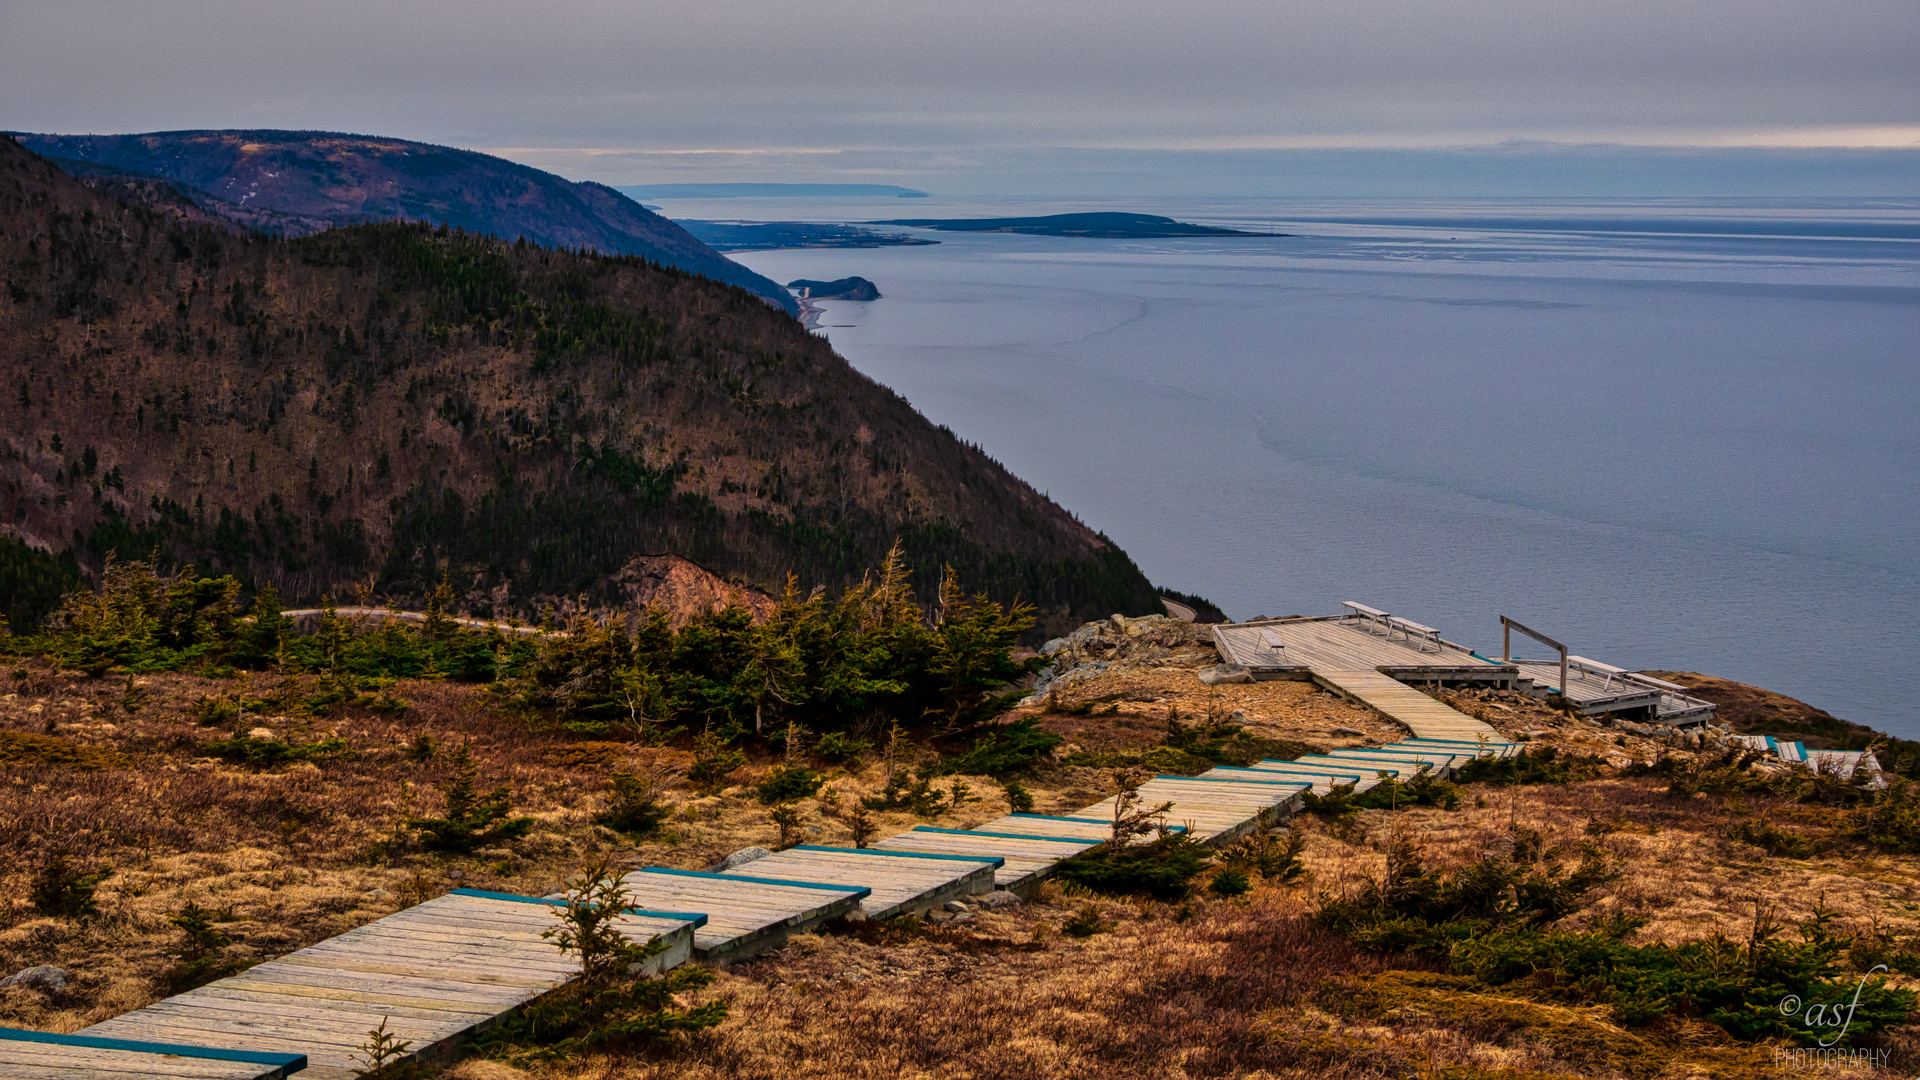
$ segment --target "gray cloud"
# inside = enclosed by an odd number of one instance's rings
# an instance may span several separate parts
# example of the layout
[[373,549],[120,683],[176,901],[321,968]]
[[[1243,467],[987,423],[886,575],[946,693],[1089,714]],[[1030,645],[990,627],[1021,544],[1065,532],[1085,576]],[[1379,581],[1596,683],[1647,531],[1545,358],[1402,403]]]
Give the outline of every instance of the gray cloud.
[[[1665,145],[1920,145],[1920,21],[1910,0],[1491,0],[1436,5],[1429,0],[1106,2],[743,0],[721,4],[572,0],[535,3],[362,0],[315,2],[7,0],[0,8],[2,126],[69,133],[256,126],[343,129],[494,149],[570,174],[620,182],[741,170],[743,161],[836,175],[851,171],[926,172],[939,161],[998,162],[1064,147],[1142,152],[1494,145],[1510,139]],[[676,153],[696,150],[785,151],[744,157]]]

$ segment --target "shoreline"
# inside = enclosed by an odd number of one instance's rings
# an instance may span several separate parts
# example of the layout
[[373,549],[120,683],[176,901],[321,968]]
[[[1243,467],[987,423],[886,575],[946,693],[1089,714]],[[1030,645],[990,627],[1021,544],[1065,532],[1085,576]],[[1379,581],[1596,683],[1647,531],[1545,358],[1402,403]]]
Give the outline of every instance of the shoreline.
[[800,310],[799,318],[805,328],[810,332],[817,332],[823,329],[820,321],[824,314],[824,309],[810,298],[802,297],[798,299]]

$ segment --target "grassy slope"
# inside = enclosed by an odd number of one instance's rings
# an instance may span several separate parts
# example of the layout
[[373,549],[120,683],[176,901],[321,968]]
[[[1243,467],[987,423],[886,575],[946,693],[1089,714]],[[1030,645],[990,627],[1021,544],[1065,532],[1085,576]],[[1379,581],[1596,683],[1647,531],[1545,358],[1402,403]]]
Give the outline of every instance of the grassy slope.
[[636,553],[670,551],[776,591],[789,571],[805,584],[839,585],[873,565],[897,537],[928,590],[949,563],[970,587],[1038,603],[1044,632],[1116,611],[1157,611],[1151,588],[1125,555],[998,465],[857,372],[796,322],[742,291],[635,261],[563,253],[416,226],[367,225],[288,242],[194,227],[102,198],[8,142],[0,142],[0,387],[0,527],[45,549],[80,543],[86,563],[109,551],[197,560],[304,601],[363,590],[412,602],[446,572],[476,614],[521,612],[581,594],[606,600],[608,578]]
[[[666,1060],[586,1061],[556,1068],[553,1077],[871,1077],[953,1075],[1042,1077],[1287,1076],[1776,1076],[1768,1048],[1731,1045],[1697,1022],[1622,1029],[1601,1011],[1482,991],[1427,974],[1422,963],[1359,953],[1308,919],[1314,897],[1381,871],[1380,839],[1396,828],[1419,836],[1438,865],[1471,864],[1515,826],[1540,830],[1548,846],[1599,843],[1628,864],[1596,909],[1648,915],[1641,941],[1744,934],[1758,895],[1799,919],[1824,900],[1845,927],[1919,932],[1920,871],[1909,861],[1844,850],[1809,859],[1776,858],[1725,838],[1725,799],[1668,800],[1655,780],[1605,779],[1564,787],[1466,790],[1461,811],[1368,812],[1343,836],[1306,817],[1308,880],[1286,887],[1260,885],[1247,901],[1196,900],[1186,921],[1171,906],[1095,900],[1114,931],[1080,941],[1058,931],[1088,900],[1049,888],[1037,901],[946,928],[890,927],[804,938],[779,953],[730,968],[708,992],[734,1001],[733,1019]],[[253,770],[196,758],[192,744],[215,734],[187,716],[193,699],[234,685],[179,675],[141,680],[137,713],[126,714],[122,682],[68,679],[28,664],[0,706],[0,816],[25,825],[0,836],[0,889],[19,898],[42,844],[65,842],[88,864],[118,867],[101,890],[101,916],[88,924],[34,917],[17,899],[0,919],[0,969],[58,962],[79,976],[69,995],[0,990],[0,1022],[66,1030],[151,1001],[179,936],[163,919],[188,901],[231,910],[235,955],[273,956],[385,915],[415,898],[459,885],[535,894],[552,891],[580,860],[611,849],[619,863],[699,868],[748,843],[771,846],[777,831],[744,785],[706,796],[679,790],[667,835],[635,844],[593,826],[611,766],[636,761],[684,766],[685,751],[567,742],[492,713],[479,690],[441,683],[403,683],[396,691],[415,703],[406,717],[261,718],[282,737],[338,732],[358,751],[357,759]],[[1144,749],[1162,735],[1169,706],[1190,718],[1239,710],[1255,735],[1330,745],[1361,743],[1341,728],[1392,738],[1385,724],[1302,683],[1203,688],[1185,668],[1119,669],[1076,691],[1112,716],[1049,715],[1043,723],[1070,737],[1063,751]],[[416,811],[436,811],[446,760],[410,761],[404,747],[420,733],[473,744],[487,782],[512,780],[518,808],[540,819],[532,836],[506,851],[465,859],[367,857],[413,797]],[[1504,728],[1530,728],[1577,752],[1645,756],[1653,744],[1572,722],[1519,698],[1485,695],[1459,701]],[[840,800],[801,803],[807,842],[847,843],[846,809],[885,780],[872,763],[831,783]],[[1043,813],[1077,808],[1105,794],[1106,769],[1054,766],[1027,780]],[[967,777],[979,799],[932,823],[967,828],[1007,810],[991,780]],[[878,816],[883,835],[921,822],[898,811]],[[733,777],[743,785],[778,762],[765,758]],[[54,743],[35,738],[52,719]]]

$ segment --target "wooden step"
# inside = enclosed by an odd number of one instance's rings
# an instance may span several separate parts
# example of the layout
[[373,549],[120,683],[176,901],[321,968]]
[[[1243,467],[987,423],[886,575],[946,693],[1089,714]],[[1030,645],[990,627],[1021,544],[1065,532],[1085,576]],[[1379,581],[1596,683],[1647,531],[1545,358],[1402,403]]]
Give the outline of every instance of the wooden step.
[[756,876],[745,873],[712,873],[647,866],[622,878],[635,902],[654,909],[695,909],[707,915],[707,921],[693,932],[693,958],[712,963],[742,959],[782,944],[793,934],[805,932],[854,911],[871,893],[867,887]]
[[868,888],[869,894],[859,905],[868,917],[877,919],[919,913],[952,899],[992,891],[995,871],[1005,863],[999,856],[973,856],[802,845],[777,852],[725,873],[801,880]]

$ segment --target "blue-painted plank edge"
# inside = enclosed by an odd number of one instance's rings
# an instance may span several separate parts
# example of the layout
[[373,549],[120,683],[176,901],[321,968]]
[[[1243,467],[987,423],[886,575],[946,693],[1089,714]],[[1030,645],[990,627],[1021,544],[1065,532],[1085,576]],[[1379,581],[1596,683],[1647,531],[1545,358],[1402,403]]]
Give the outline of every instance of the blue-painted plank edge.
[[636,872],[737,882],[748,882],[779,886],[798,887],[849,894],[855,899],[863,899],[871,895],[871,890],[867,888],[833,884],[758,877],[728,873],[712,873],[680,870],[658,867],[645,867]]
[[1171,780],[1216,783],[1247,784],[1265,786],[1284,786],[1298,788],[1304,786],[1297,783],[1282,781],[1243,781],[1238,779],[1172,775],[1163,775],[1152,778],[1159,780]]
[[[1018,818],[1078,823],[1082,824],[1086,823],[1088,819],[1048,815],[1043,815],[1027,813],[1014,813],[1007,816]],[[1186,831],[1186,826],[1168,826],[1168,831],[1181,832]]]
[[[457,895],[498,900],[561,906],[565,901],[463,888],[449,891],[449,895]],[[709,917],[702,913],[669,912],[631,907],[626,910],[633,915],[662,918],[693,923],[695,928],[705,927]]]
[[1500,740],[1475,741],[1459,740],[1448,740],[1424,738],[1402,740],[1399,745],[1419,746],[1426,745],[1456,745],[1474,747],[1496,748],[1517,746],[1521,744]]
[[26,1042],[82,1048],[117,1050],[274,1066],[289,1072],[301,1071],[307,1067],[306,1055],[127,1040],[80,1035],[58,1034],[0,1027],[0,1040]]
[[[983,837],[1030,840],[1090,846],[1096,846],[1104,841],[1089,839],[1071,838],[1025,834],[1005,833],[926,826],[917,826],[911,831]],[[1075,819],[1084,821],[1090,819]]]
[[848,848],[813,845],[797,845],[792,850],[830,852],[872,856],[959,861],[990,865],[997,869],[1004,866],[1004,859],[998,856],[984,855],[980,856],[881,850],[870,848]]
[[1329,775],[1310,773],[1290,773],[1280,769],[1257,769],[1227,766],[1216,766],[1213,771],[1235,771],[1269,775],[1296,776],[1312,776],[1319,777],[1323,776],[1327,779],[1350,779],[1357,783],[1360,778],[1358,775],[1344,774]]

